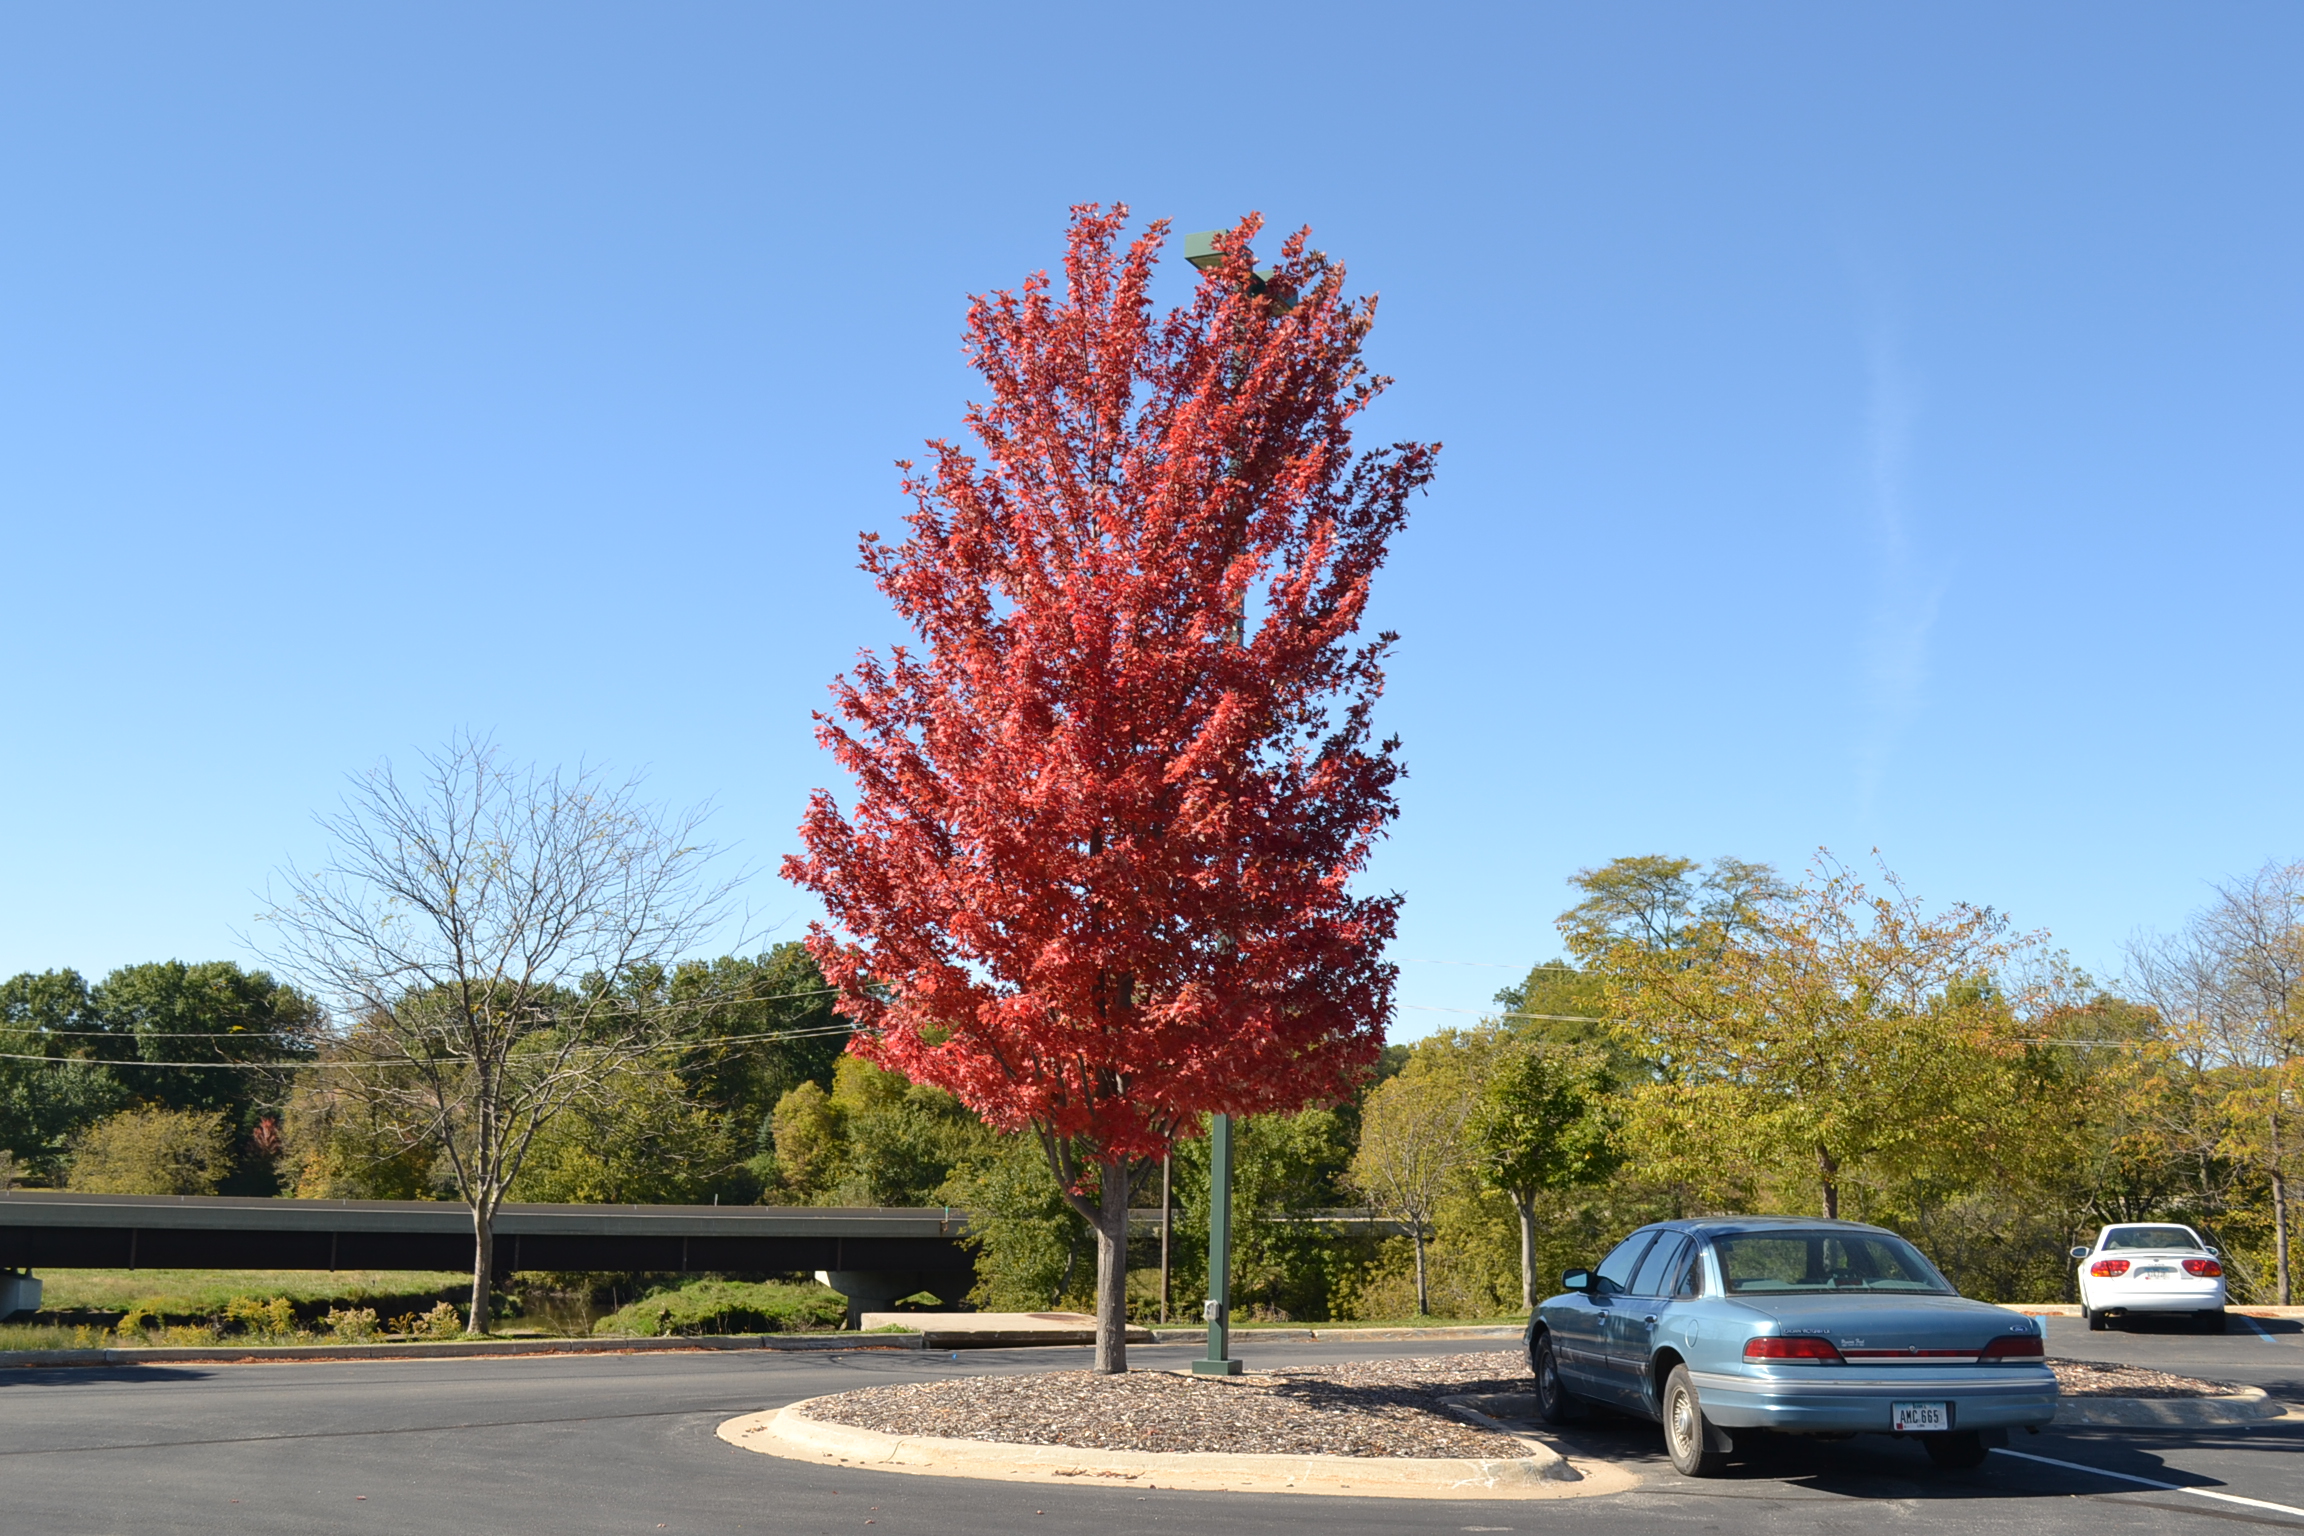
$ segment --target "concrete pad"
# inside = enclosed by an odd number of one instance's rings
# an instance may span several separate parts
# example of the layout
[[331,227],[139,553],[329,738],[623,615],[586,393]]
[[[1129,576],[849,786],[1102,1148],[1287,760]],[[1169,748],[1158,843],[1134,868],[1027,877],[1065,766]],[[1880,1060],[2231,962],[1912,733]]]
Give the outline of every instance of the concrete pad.
[[729,1420],[718,1426],[718,1438],[741,1448],[783,1458],[889,1472],[1047,1484],[1099,1483],[1198,1491],[1279,1492],[1369,1497],[1549,1499],[1616,1493],[1634,1486],[1637,1476],[1614,1466],[1574,1468],[1556,1450],[1521,1436],[1527,1455],[1509,1459],[1240,1455],[1212,1453],[1151,1453],[895,1435],[822,1422],[807,1415],[812,1400]]
[[[923,1348],[938,1349],[1095,1343],[1095,1318],[1089,1314],[1055,1311],[1030,1313],[865,1312],[860,1315],[859,1328],[868,1335],[878,1328],[899,1327],[923,1335]],[[1153,1331],[1131,1325],[1124,1336],[1131,1343],[1154,1343]]]
[[2204,1398],[2059,1397],[2054,1422],[2058,1426],[2081,1425],[2138,1428],[2183,1428],[2254,1423],[2282,1419],[2295,1411],[2271,1397],[2260,1387],[2240,1387],[2227,1396]]

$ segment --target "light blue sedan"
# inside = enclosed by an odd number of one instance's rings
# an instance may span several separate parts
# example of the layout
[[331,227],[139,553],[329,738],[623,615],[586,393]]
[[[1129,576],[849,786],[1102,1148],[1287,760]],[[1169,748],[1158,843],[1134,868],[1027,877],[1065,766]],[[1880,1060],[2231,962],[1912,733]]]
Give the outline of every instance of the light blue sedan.
[[2054,1418],[2057,1390],[2037,1321],[1961,1296],[1915,1248],[1892,1232],[1859,1223],[1795,1218],[1721,1218],[1660,1223],[1635,1231],[1592,1270],[1569,1270],[1561,1294],[1538,1306],[1526,1337],[1539,1411],[1548,1424],[1572,1423],[1596,1405],[1660,1421],[1674,1466],[1687,1476],[1713,1475],[1725,1464],[1738,1430],[1769,1430],[1839,1438],[1866,1431],[1915,1436],[1941,1467],[1974,1467],[2017,1426],[2034,1431]]

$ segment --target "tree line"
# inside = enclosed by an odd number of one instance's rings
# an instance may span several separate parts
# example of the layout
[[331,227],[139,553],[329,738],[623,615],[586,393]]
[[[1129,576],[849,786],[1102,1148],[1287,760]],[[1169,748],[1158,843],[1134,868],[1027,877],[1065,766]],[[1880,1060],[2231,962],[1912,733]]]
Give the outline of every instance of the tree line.
[[[1913,1236],[1973,1295],[2039,1301],[2066,1293],[2069,1245],[2108,1220],[2180,1219],[2209,1231],[2225,1252],[2236,1298],[2289,1299],[2300,1057],[2296,986],[2304,974],[2304,867],[2276,865],[2223,887],[2180,933],[2139,942],[2120,988],[2102,988],[1990,908],[1927,909],[1884,872],[1869,883],[1826,859],[1795,883],[1753,863],[1639,856],[1583,872],[1559,927],[1566,952],[1499,993],[1494,1018],[1396,1047],[1337,1104],[1244,1121],[1236,1153],[1236,1304],[1245,1318],[1511,1314],[1634,1225],[1669,1216],[1757,1211],[1812,1212],[1872,1221]],[[507,1187],[510,1199],[579,1202],[949,1205],[974,1212],[981,1306],[1033,1310],[1092,1301],[1096,1234],[1062,1190],[1034,1136],[993,1129],[951,1094],[845,1052],[847,1029],[808,950],[794,942],[753,955],[636,968],[581,1006],[669,1024],[541,1124]],[[0,983],[0,1144],[19,1183],[137,1192],[456,1199],[454,1159],[376,1089],[377,1043],[265,971],[174,961],[120,968],[93,985],[65,970]],[[1170,1313],[1189,1316],[1205,1288],[1206,1142],[1176,1141],[1166,1177]],[[1129,1257],[1131,1314],[1159,1315],[1158,1178],[1139,1193]],[[1388,1226],[1338,1218],[1352,1208],[1380,1213]]]

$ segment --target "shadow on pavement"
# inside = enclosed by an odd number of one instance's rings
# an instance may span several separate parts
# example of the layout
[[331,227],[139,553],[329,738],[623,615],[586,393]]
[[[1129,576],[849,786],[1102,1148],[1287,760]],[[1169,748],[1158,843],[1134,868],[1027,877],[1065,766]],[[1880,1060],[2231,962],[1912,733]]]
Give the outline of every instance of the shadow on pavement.
[[216,1370],[201,1367],[148,1365],[144,1366],[93,1366],[23,1367],[0,1370],[0,1390],[34,1387],[67,1387],[105,1384],[203,1380],[216,1375]]
[[[1681,1478],[1672,1468],[1657,1425],[1619,1420],[1568,1428],[1521,1424],[1573,1459],[1605,1462],[1638,1472],[1649,1492],[1731,1493],[1774,1485],[1859,1500],[2068,1498],[2072,1495],[2116,1491],[2095,1475],[1995,1455],[1975,1469],[1938,1469],[1917,1440],[1867,1434],[1840,1441],[1746,1430],[1735,1434],[1737,1448],[1722,1476],[1706,1479]],[[2039,1436],[2011,1434],[2009,1449],[2187,1486],[2224,1488],[2221,1478],[2167,1463],[2194,1451],[2304,1451],[2304,1425],[2212,1427],[2139,1433],[2128,1429],[2061,1431]]]

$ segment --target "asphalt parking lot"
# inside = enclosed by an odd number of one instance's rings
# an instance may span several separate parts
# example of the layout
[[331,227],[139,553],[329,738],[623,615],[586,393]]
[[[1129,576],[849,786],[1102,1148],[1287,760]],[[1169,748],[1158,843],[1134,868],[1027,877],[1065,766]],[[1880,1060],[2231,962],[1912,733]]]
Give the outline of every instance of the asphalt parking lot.
[[[1690,1482],[1672,1474],[1653,1427],[1582,1429],[1561,1442],[1572,1457],[1617,1460],[1642,1474],[1637,1488],[1615,1496],[1542,1502],[1368,1500],[1030,1486],[820,1468],[739,1451],[713,1437],[722,1419],[828,1391],[950,1374],[1079,1368],[1086,1351],[1034,1350],[924,1356],[916,1352],[665,1354],[354,1364],[328,1363],[0,1372],[0,1530],[11,1536],[148,1532],[805,1532],[944,1533],[1318,1530],[1323,1533],[1677,1530],[1732,1533],[1869,1533],[1886,1520],[1907,1531],[2104,1533],[2236,1525],[2304,1529],[2304,1422],[2208,1430],[2053,1430],[2011,1448],[2087,1471],[1999,1454],[1973,1472],[1938,1472],[1915,1445],[1872,1436],[1834,1444],[1782,1442],[1741,1460],[1719,1481]],[[2304,1403],[2304,1325],[2282,1320],[2217,1338],[2149,1326],[2091,1335],[2073,1319],[2050,1321],[2050,1351],[2256,1384]],[[1242,1350],[1257,1364],[1304,1363],[1432,1351],[1431,1344],[1246,1341]],[[2109,1471],[2260,1501],[2240,1505],[2114,1480]],[[1177,1344],[1132,1351],[1141,1366],[1179,1365],[1195,1351]]]

